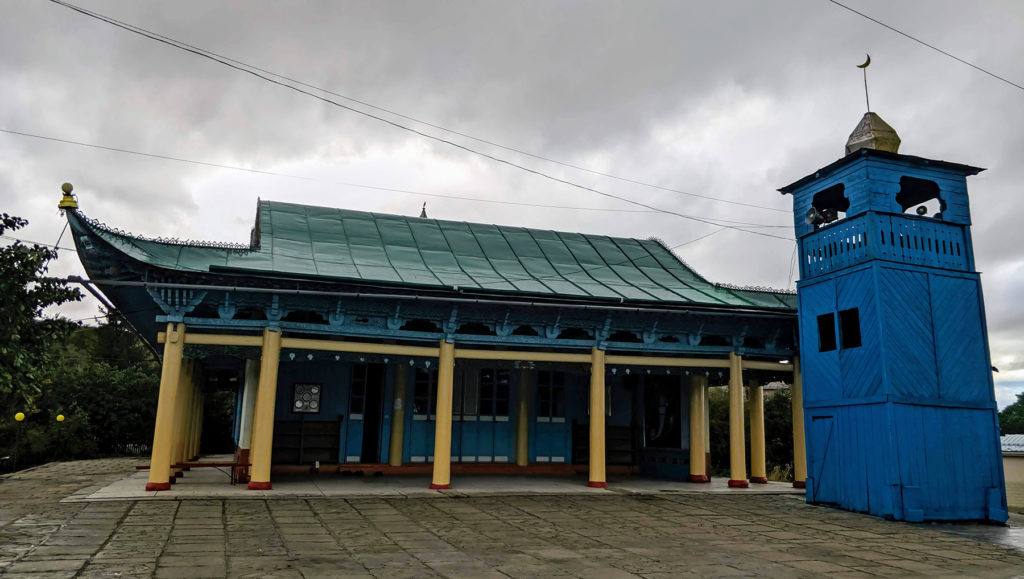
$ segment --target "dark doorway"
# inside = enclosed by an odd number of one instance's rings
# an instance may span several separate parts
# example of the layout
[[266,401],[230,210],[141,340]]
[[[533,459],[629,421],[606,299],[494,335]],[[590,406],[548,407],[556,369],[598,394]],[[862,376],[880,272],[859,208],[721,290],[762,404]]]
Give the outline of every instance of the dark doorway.
[[385,387],[386,366],[382,364],[367,364],[365,400],[361,462],[366,463],[380,463],[380,452],[383,394]]

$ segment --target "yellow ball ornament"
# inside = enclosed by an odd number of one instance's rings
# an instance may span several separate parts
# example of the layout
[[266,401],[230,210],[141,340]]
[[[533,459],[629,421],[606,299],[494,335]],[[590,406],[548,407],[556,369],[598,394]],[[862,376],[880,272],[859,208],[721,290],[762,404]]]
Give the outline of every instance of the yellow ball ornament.
[[17,412],[14,417],[16,421],[20,422],[24,420],[25,418],[25,414],[21,412]]
[[65,420],[65,416],[62,414],[58,414],[56,417],[56,421],[58,422],[62,422]]

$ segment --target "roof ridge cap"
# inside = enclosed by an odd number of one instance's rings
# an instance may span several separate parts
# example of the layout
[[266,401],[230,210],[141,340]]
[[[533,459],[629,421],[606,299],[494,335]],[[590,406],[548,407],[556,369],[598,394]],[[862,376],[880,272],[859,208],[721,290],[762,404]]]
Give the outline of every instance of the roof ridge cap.
[[191,247],[227,249],[242,251],[252,251],[256,249],[250,244],[244,244],[233,242],[207,241],[188,239],[184,240],[174,237],[149,237],[132,233],[106,224],[94,218],[89,217],[80,211],[75,211],[76,215],[84,222],[94,229],[121,237],[139,241],[153,242],[168,245]]

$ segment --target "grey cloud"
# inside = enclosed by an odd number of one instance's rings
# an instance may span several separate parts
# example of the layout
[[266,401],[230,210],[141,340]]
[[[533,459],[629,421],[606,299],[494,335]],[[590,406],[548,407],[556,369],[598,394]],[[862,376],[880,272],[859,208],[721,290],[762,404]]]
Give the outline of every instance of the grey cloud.
[[[854,66],[869,51],[872,106],[902,135],[905,153],[987,166],[991,170],[970,180],[979,268],[984,272],[993,349],[1010,350],[1024,335],[1017,295],[1024,295],[1020,274],[994,275],[1022,257],[1024,209],[1016,202],[1024,174],[1024,111],[1021,92],[825,2],[540,2],[536,3],[304,2],[273,4],[182,2],[149,4],[81,0],[84,6],[175,38],[419,118],[546,156],[669,187],[782,209],[791,205],[775,190],[840,157],[845,139],[864,111],[862,80]],[[415,214],[423,198],[353,189],[337,183],[348,182],[529,202],[627,208],[623,203],[544,180],[339,109],[81,16],[47,2],[0,4],[0,127],[212,162],[311,175],[323,181],[310,182],[240,173],[37,142],[0,133],[0,167],[12,186],[0,188],[0,205],[28,216],[41,237],[54,240],[62,225],[54,212],[60,181],[74,181],[87,213],[136,233],[245,241],[258,197]],[[1011,1],[971,5],[948,2],[867,3],[859,8],[1011,78],[1024,81],[1022,7]],[[712,226],[663,215],[579,213],[429,199],[431,216],[664,239],[675,245],[714,231]],[[678,250],[686,260],[712,280],[783,287],[788,281],[793,243],[724,230]],[[465,144],[567,179],[683,213],[760,223],[791,224],[790,215],[724,204],[611,180],[457,138]]]

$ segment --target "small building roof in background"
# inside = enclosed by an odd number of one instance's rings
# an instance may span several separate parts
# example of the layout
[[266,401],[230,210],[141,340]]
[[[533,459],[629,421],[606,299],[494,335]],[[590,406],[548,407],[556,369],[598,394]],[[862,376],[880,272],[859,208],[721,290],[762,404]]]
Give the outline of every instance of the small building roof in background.
[[1012,434],[1001,436],[1001,445],[1003,453],[1019,453],[1024,455],[1024,434]]

